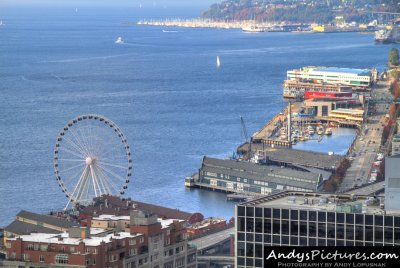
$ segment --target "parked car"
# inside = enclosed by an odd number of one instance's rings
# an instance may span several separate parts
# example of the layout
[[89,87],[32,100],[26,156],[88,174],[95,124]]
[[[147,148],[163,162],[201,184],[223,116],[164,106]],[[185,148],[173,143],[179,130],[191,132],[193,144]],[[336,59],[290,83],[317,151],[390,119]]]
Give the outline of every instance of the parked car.
[[382,163],[382,161],[375,161],[373,164],[374,167],[380,167]]

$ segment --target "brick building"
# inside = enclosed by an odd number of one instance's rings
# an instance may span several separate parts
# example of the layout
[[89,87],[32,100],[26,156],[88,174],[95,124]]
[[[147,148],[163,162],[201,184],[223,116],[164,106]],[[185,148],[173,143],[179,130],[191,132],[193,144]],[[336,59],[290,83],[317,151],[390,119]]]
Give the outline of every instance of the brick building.
[[103,236],[94,236],[93,233],[99,233],[98,228],[80,227],[73,227],[64,232],[58,234],[50,233],[34,233],[12,237],[7,240],[6,246],[7,258],[3,265],[7,267],[84,267],[94,268],[98,267],[123,268],[144,267],[161,268],[196,267],[197,252],[196,248],[189,246],[186,239],[186,220],[162,220],[152,213],[140,211],[132,211],[131,214],[128,232],[118,232],[118,226],[114,228],[114,233],[106,234],[111,230],[106,218],[112,223],[119,220],[126,221],[125,217],[118,220],[110,215],[101,217],[104,228]]

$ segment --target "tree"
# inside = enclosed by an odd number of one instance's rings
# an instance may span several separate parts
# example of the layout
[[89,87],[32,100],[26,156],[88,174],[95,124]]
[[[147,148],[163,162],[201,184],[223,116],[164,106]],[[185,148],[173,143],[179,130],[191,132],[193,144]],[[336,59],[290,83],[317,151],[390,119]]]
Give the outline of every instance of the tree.
[[396,66],[400,65],[399,54],[399,52],[397,48],[392,48],[390,51],[388,61],[388,65],[391,66]]
[[396,119],[396,113],[397,115],[396,110],[396,105],[393,103],[392,103],[389,109],[389,115],[390,119]]

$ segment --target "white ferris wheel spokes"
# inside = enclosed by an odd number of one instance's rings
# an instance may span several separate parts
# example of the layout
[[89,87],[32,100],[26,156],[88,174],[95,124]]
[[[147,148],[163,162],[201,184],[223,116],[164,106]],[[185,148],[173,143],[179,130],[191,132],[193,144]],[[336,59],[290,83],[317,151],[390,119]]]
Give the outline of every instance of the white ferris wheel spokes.
[[79,116],[67,123],[59,134],[56,143],[54,153],[54,166],[56,179],[60,187],[68,199],[66,210],[70,205],[85,204],[90,203],[94,197],[98,197],[104,195],[123,195],[128,185],[132,172],[132,161],[130,149],[125,137],[121,130],[114,122],[100,115],[91,114]]

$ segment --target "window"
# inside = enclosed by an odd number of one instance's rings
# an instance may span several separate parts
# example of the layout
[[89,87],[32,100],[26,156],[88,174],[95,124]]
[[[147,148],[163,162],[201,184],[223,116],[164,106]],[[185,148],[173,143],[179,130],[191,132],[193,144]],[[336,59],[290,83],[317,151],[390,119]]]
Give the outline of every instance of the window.
[[109,257],[109,261],[112,262],[117,260],[117,256],[115,255],[110,255]]
[[183,267],[185,263],[184,258],[183,258],[176,260],[175,267]]
[[130,239],[129,241],[129,245],[136,245],[136,239]]
[[23,254],[23,260],[26,261],[30,261],[30,254]]
[[139,242],[142,243],[144,242],[144,237],[140,237]]
[[33,250],[34,248],[33,244],[28,244],[27,249],[29,250]]
[[66,254],[57,254],[55,257],[55,262],[61,264],[68,264],[68,255]]
[[39,262],[44,262],[45,260],[44,256],[42,255],[40,255],[39,258]]
[[136,250],[137,249],[133,248],[129,250],[129,255],[132,256],[136,255]]

